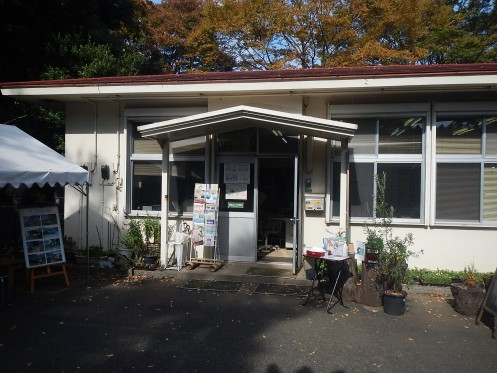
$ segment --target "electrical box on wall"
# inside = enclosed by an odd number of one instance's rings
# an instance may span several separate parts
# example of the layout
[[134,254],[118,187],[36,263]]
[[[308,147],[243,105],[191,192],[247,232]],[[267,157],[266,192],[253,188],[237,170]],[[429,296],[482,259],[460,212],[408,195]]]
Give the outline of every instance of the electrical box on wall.
[[110,169],[109,165],[102,165],[101,168],[101,176],[103,180],[109,180],[110,176]]
[[305,196],[305,210],[308,211],[324,211],[324,202],[325,198],[324,194],[316,194],[306,193]]

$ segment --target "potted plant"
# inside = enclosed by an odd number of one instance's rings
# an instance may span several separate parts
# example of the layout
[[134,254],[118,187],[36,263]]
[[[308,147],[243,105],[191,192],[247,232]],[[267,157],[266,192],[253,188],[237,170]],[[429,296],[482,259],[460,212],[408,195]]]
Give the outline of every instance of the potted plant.
[[410,257],[418,254],[408,249],[413,243],[413,237],[410,232],[403,238],[393,235],[393,231],[391,225],[394,214],[394,208],[386,200],[386,174],[384,173],[376,177],[377,194],[376,197],[376,219],[377,219],[375,228],[366,227],[367,234],[366,251],[366,257],[368,254],[368,248],[377,255],[378,285],[383,298],[383,305],[385,313],[392,315],[402,315],[405,311],[405,301],[407,293],[403,289],[403,285],[410,282],[408,274],[408,260]]
[[477,285],[479,275],[473,263],[465,266],[462,275],[462,283],[452,283],[450,287],[454,300],[453,306],[456,311],[464,315],[472,316],[477,314],[483,301],[485,294],[484,288]]
[[380,253],[384,245],[382,237],[378,236],[378,233],[374,230],[369,229],[367,233],[367,237],[365,245],[365,260],[366,264],[377,264],[378,262]]
[[87,254],[89,259],[89,265],[100,265],[100,262],[107,259],[107,255],[104,251],[104,248],[100,245],[90,245],[88,248],[88,253],[87,253],[86,248],[78,250],[77,249],[74,257],[77,264],[86,264],[87,258]]
[[146,248],[142,256],[143,264],[150,266],[154,266],[158,260],[160,247],[161,231],[161,226],[160,219],[156,218],[150,218],[150,217],[143,220],[143,230],[145,238],[145,244]]
[[135,258],[140,257],[144,251],[145,245],[143,238],[142,227],[141,221],[136,219],[130,219],[125,230],[124,231],[121,240],[122,244],[127,248],[132,251]]
[[474,264],[469,264],[464,267],[463,274],[463,280],[465,285],[469,288],[475,288],[477,283],[477,272],[475,267]]

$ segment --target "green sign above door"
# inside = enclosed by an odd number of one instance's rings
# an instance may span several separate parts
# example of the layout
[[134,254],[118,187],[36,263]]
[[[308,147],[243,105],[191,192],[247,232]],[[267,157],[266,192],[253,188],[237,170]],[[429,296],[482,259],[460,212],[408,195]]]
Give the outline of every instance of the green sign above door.
[[244,202],[232,201],[228,201],[228,208],[237,209],[243,209],[244,207]]

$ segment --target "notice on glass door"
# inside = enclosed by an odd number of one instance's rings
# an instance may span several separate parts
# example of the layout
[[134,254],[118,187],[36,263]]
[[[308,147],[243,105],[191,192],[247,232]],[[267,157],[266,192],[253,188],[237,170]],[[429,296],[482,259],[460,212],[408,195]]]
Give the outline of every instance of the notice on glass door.
[[248,193],[247,190],[247,184],[235,184],[230,183],[226,184],[226,197],[225,195],[226,200],[247,200]]
[[227,184],[231,183],[232,184],[250,184],[250,163],[226,163],[224,166],[224,183]]

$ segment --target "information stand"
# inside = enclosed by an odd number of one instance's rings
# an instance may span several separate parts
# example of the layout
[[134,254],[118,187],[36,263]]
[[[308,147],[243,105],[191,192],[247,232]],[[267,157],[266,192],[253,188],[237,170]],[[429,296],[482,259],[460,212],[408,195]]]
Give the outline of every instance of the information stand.
[[219,191],[218,184],[195,184],[193,214],[192,223],[193,227],[192,232],[192,247],[189,260],[186,264],[187,269],[192,270],[201,265],[208,265],[211,272],[217,271],[225,263],[220,258],[217,235],[219,203]]
[[[30,292],[34,294],[34,280],[54,276],[63,275],[65,280],[66,286],[69,286],[67,271],[58,211],[56,207],[47,207],[45,208],[32,208],[20,210],[20,219],[25,262],[27,272],[30,285]],[[52,270],[60,267],[60,270]]]
[[485,311],[492,315],[492,319],[493,324],[492,329],[492,338],[495,339],[496,337],[496,324],[495,319],[497,316],[497,268],[494,274],[487,289],[486,290],[486,294],[483,301],[482,306],[477,316],[476,321],[477,326],[480,321],[484,311]]

